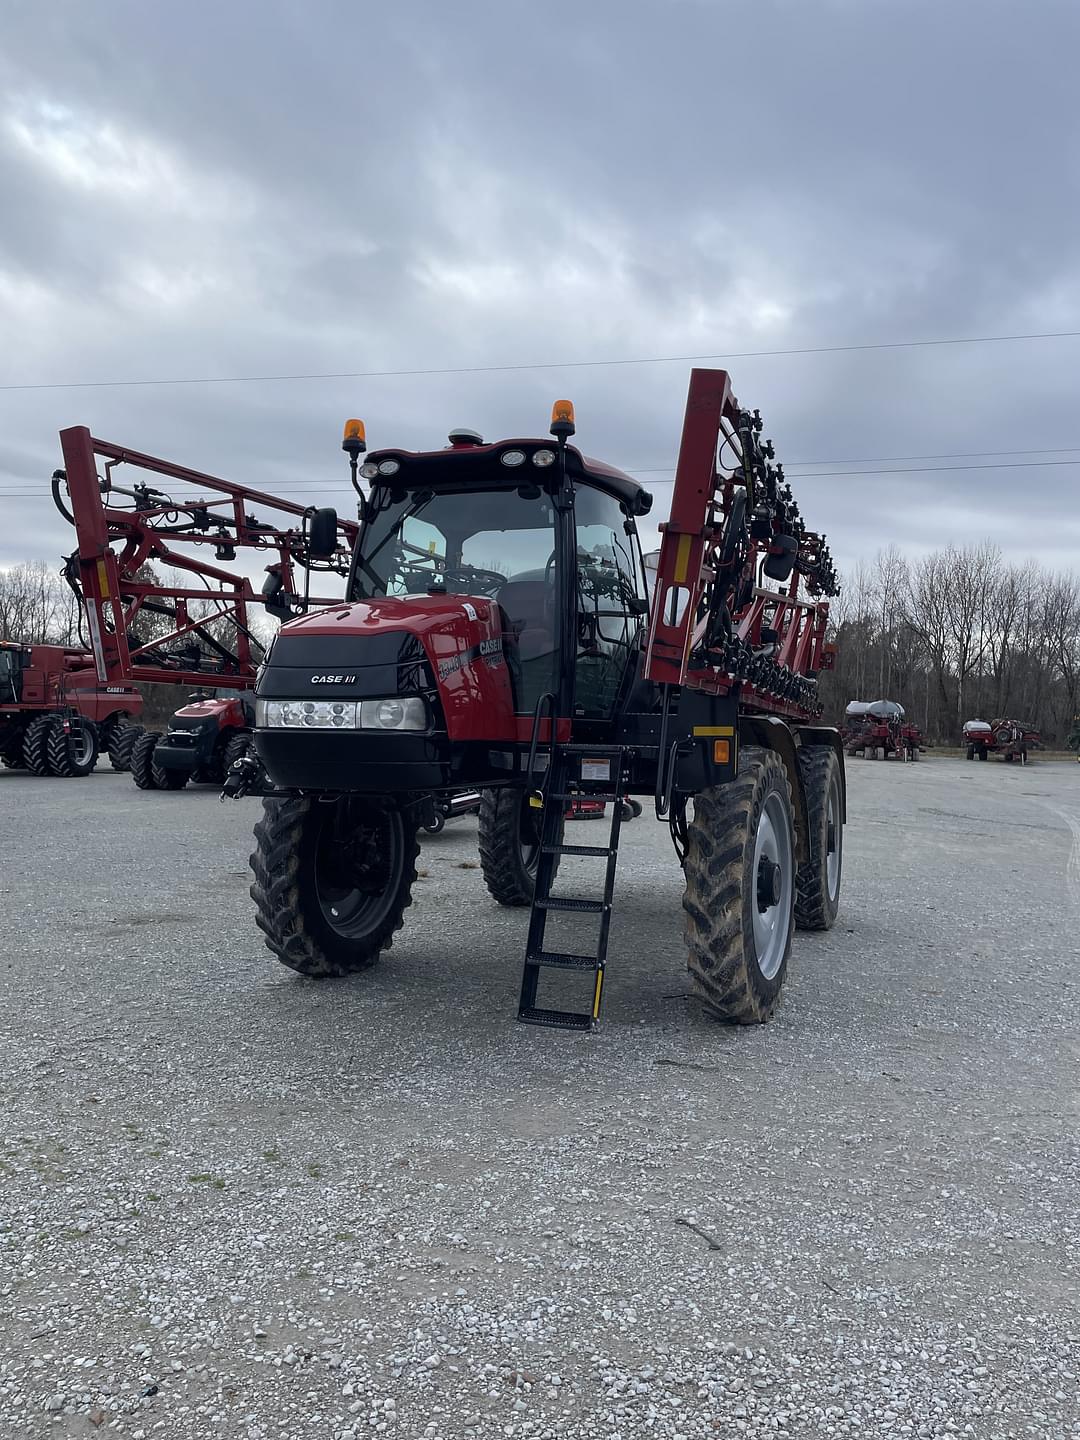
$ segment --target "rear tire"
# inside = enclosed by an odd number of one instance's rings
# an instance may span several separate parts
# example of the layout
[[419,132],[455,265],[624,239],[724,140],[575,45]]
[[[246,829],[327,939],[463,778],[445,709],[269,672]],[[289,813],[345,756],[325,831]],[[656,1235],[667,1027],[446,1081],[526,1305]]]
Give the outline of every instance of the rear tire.
[[795,924],[802,929],[823,931],[831,929],[837,917],[842,869],[842,792],[840,767],[834,752],[829,746],[802,746],[797,754],[807,811],[809,856],[796,873]]
[[158,786],[157,779],[158,769],[153,764],[153,751],[160,737],[159,732],[144,730],[135,738],[130,755],[130,768],[135,785],[141,790],[156,790]]
[[479,811],[478,834],[480,862],[485,883],[491,895],[501,906],[515,907],[530,905],[533,897],[540,842],[543,811],[529,805],[529,792],[516,786],[484,790]]
[[327,804],[304,798],[268,798],[263,801],[263,817],[254,828],[256,847],[249,860],[255,879],[249,891],[257,909],[256,921],[270,950],[289,968],[312,977],[341,976],[367,969],[389,948],[410,903],[418,849],[415,817],[396,808],[384,808],[364,799],[343,799]]
[[[747,746],[740,753],[736,780],[704,790],[694,799],[694,817],[688,828],[683,905],[687,919],[688,967],[694,991],[704,1008],[717,1018],[741,1024],[765,1023],[776,1006],[784,982],[794,930],[795,867],[794,828],[790,787],[785,767],[775,752]],[[766,893],[776,895],[775,904],[764,903]]]
[[57,717],[51,714],[44,714],[34,718],[24,731],[22,756],[24,768],[36,776],[43,777],[50,774],[48,747],[49,732]]
[[64,778],[81,778],[90,774],[96,766],[99,753],[99,744],[97,730],[93,723],[81,717],[70,721],[70,729],[65,733],[63,720],[57,717],[48,732],[47,744],[49,768],[53,775]]
[[144,731],[142,726],[136,723],[124,722],[112,728],[106,743],[110,763],[114,771],[122,773],[130,770],[132,752],[135,742]]

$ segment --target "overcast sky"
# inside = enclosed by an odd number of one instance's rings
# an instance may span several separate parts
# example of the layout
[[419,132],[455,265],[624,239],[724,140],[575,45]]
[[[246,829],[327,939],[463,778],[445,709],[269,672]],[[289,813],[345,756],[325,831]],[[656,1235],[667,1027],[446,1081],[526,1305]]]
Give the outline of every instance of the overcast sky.
[[[4,7],[0,81],[0,385],[482,366],[737,352],[1080,329],[1080,7],[1072,0],[786,0],[578,0],[578,4],[419,0],[374,4],[297,0],[64,3]],[[1070,464],[797,480],[804,517],[828,533],[843,567],[893,541],[909,551],[991,537],[1012,555],[1073,565],[1080,536],[1080,338],[729,360],[739,400],[759,407],[791,472],[810,462],[994,451],[983,458],[897,462],[937,466],[1067,460]],[[362,415],[372,444],[435,448],[456,423],[495,437],[544,432],[554,397],[575,400],[581,448],[641,475],[665,513],[689,367],[686,363],[347,380],[0,391],[0,563],[58,556],[73,540],[46,496],[61,427],[86,423],[98,435],[230,477],[350,508],[340,424]]]

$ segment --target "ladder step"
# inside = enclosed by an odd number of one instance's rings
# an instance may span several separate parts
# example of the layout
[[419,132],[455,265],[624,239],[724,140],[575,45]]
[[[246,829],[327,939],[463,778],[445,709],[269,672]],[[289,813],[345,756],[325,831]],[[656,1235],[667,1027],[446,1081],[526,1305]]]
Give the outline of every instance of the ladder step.
[[564,855],[587,856],[609,856],[614,852],[607,847],[558,844],[560,845],[545,845],[541,847],[543,853]]
[[540,950],[526,956],[526,965],[563,969],[586,970],[595,971],[598,964],[598,957]]
[[572,743],[560,744],[556,747],[560,753],[580,755],[587,758],[594,755],[598,757],[613,758],[622,756],[626,747],[600,744],[591,746],[587,743],[574,742]]
[[533,902],[536,908],[551,911],[567,911],[598,914],[603,912],[607,908],[607,902],[600,900],[549,897],[544,898],[536,897]]
[[518,1018],[520,1022],[547,1027],[579,1031],[589,1031],[594,1027],[594,1021],[590,1014],[533,1008],[526,1008],[519,1011]]

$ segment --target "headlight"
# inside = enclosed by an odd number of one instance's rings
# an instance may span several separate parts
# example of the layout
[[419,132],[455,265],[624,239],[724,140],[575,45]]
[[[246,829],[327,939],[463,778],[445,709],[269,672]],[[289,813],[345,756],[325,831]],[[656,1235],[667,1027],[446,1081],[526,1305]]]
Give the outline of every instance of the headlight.
[[428,728],[427,707],[420,696],[361,701],[256,699],[256,726],[265,729],[300,729],[341,730],[374,729],[398,731],[422,731]]
[[505,466],[513,468],[519,467],[525,463],[526,457],[525,452],[519,449],[512,449],[503,452],[500,457],[501,463]]
[[378,464],[378,471],[379,475],[386,477],[392,476],[398,473],[400,466],[398,461],[391,459],[387,459]]
[[361,727],[386,730],[411,731],[427,729],[427,715],[425,701],[419,696],[378,700],[362,701],[359,706]]
[[374,480],[379,474],[379,467],[377,463],[371,462],[366,462],[361,468],[360,473],[362,477],[368,480]]
[[532,457],[532,463],[538,467],[545,468],[554,464],[556,458],[555,453],[549,449],[542,449],[535,452]]
[[355,701],[321,701],[256,699],[256,725],[263,728],[356,729],[358,705]]

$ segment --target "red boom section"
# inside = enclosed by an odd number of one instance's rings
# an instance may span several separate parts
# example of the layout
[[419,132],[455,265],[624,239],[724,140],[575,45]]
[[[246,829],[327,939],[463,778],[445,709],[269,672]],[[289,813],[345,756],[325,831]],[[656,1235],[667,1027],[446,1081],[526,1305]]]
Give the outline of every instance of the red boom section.
[[[335,552],[314,561],[305,524],[313,508],[94,438],[84,426],[61,431],[65,470],[53,476],[57,506],[75,526],[79,548],[68,560],[67,577],[82,598],[97,677],[103,683],[157,682],[242,687],[253,685],[261,647],[248,622],[253,605],[284,619],[302,613],[305,606],[338,603],[341,597],[303,597],[297,586],[297,568],[344,576],[358,528],[357,523],[339,520]],[[114,472],[120,465],[189,486],[181,499],[142,482],[128,488],[117,483]],[[242,550],[265,555],[267,580],[259,594],[246,574],[229,566]],[[163,617],[168,631],[142,643],[136,628],[140,615]],[[176,583],[143,569],[147,566],[172,568],[192,583]],[[69,512],[57,486],[66,481]],[[98,477],[98,460],[104,461],[104,479]]]
[[[661,545],[644,672],[653,681],[724,695],[735,689],[746,708],[806,719],[819,714],[813,683],[819,671],[832,665],[832,650],[825,642],[829,604],[820,596],[838,593],[835,576],[824,538],[805,528],[780,466],[773,466],[772,442],[760,442],[761,418],[739,407],[726,370],[692,370],[669,520],[661,526]],[[731,474],[724,474],[717,459],[722,445],[732,450]],[[784,588],[769,588],[768,579],[779,579]]]

